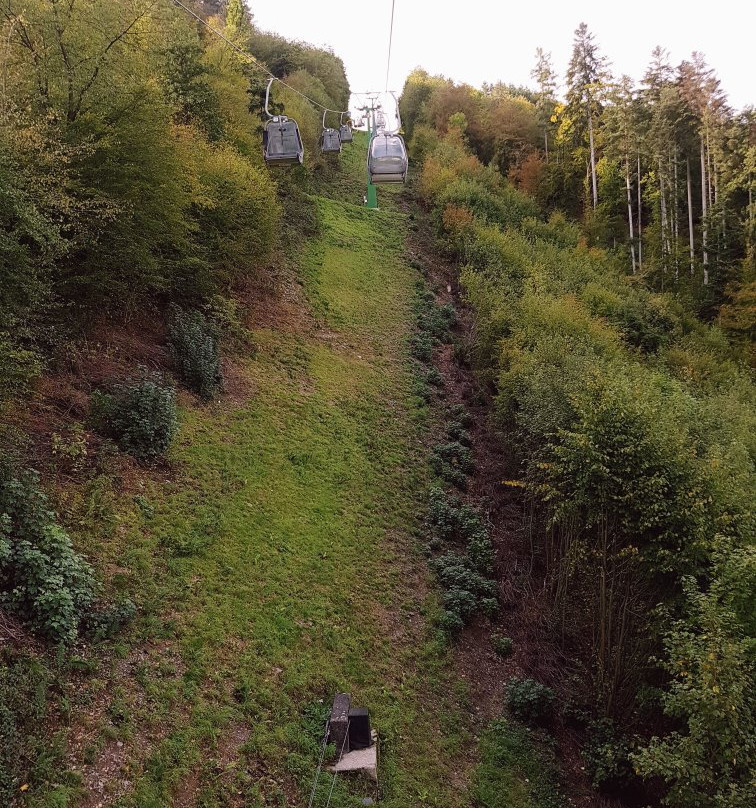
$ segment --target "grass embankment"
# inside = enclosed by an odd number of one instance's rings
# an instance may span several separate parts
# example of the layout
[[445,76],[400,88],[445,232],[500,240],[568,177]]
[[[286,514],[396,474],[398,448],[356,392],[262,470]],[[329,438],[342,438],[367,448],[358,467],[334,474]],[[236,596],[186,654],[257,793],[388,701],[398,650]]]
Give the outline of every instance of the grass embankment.
[[[71,692],[70,766],[80,771],[89,797],[72,798],[70,804],[167,805],[299,805],[315,768],[324,707],[337,690],[351,691],[356,704],[368,706],[382,737],[381,775],[386,806],[462,806],[466,801],[455,773],[462,746],[457,694],[426,615],[435,608],[423,562],[412,536],[425,485],[422,427],[405,350],[415,275],[402,258],[406,218],[396,210],[368,211],[350,202],[317,197],[322,233],[300,255],[306,300],[283,326],[272,312],[254,331],[257,356],[239,362],[244,393],[205,407],[189,405],[182,410],[180,435],[170,457],[175,473],[170,480],[150,477],[131,507],[123,507],[109,544],[100,550],[148,612],[114,649],[118,662],[104,661]],[[350,183],[362,168],[363,144],[355,143],[343,157]],[[337,788],[332,805],[358,804]],[[322,805],[331,782],[323,777]]]

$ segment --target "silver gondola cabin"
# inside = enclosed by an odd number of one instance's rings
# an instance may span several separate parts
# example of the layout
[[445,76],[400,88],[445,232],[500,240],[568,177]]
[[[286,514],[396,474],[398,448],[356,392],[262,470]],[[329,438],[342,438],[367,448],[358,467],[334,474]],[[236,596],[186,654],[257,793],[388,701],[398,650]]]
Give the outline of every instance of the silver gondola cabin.
[[[342,144],[343,143],[349,143],[353,141],[353,134],[351,125],[347,122],[348,123],[340,123],[339,131]],[[343,114],[342,116],[339,121],[343,120]]]
[[303,144],[297,123],[293,120],[284,115],[271,115],[268,108],[270,88],[275,79],[271,79],[266,90],[265,111],[270,119],[266,122],[263,135],[264,160],[269,164],[289,165],[293,164],[303,164],[304,152]]
[[323,129],[320,142],[321,152],[325,154],[341,152],[341,139],[339,129],[326,127],[326,117],[328,110],[325,110],[323,116]]
[[402,137],[397,134],[379,132],[371,139],[368,157],[368,170],[370,177],[370,182],[374,184],[385,183],[405,183],[408,169],[408,158],[406,148]]

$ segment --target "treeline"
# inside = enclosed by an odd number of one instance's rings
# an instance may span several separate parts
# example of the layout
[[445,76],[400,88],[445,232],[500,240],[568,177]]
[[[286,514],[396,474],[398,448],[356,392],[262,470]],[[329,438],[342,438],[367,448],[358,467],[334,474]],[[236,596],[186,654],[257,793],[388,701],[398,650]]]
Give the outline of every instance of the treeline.
[[[734,335],[699,319],[695,301],[679,287],[659,280],[674,279],[674,250],[661,252],[662,236],[675,246],[671,196],[666,196],[666,225],[661,220],[661,196],[672,193],[669,162],[662,195],[644,150],[641,211],[647,222],[633,274],[627,231],[617,249],[596,226],[610,204],[626,204],[623,153],[612,154],[607,137],[616,106],[591,106],[593,134],[598,200],[594,209],[589,132],[564,127],[568,108],[539,117],[541,97],[502,86],[479,92],[415,71],[404,86],[402,109],[415,158],[423,160],[418,192],[436,221],[439,246],[459,262],[461,286],[475,316],[470,358],[485,387],[493,390],[492,415],[504,438],[508,459],[500,471],[503,484],[521,490],[535,518],[523,551],[532,552],[532,573],[548,594],[548,629],[564,663],[547,684],[560,696],[563,719],[584,726],[586,766],[596,785],[622,796],[642,790],[644,802],[658,797],[678,808],[751,805],[756,799],[756,699],[753,688],[756,658],[756,563],[753,510],[756,396],[743,351]],[[715,156],[715,123],[711,120],[708,141],[704,132],[706,183],[718,173],[717,217],[723,209],[735,252],[713,256],[718,223],[697,209],[694,281],[703,288],[703,227],[707,228],[710,273],[735,270],[751,247],[741,185],[726,182],[743,168]],[[670,142],[672,160],[686,161],[686,153]],[[657,111],[645,93],[637,104]],[[523,585],[522,598],[529,598],[533,583]],[[565,178],[555,194],[554,177]],[[677,236],[688,238],[679,220]],[[582,226],[569,217],[582,215]]]
[[417,71],[410,77],[402,101],[403,118],[417,158],[421,156],[432,133],[427,127],[444,132],[451,112],[465,114],[467,140],[473,153],[485,164],[493,164],[506,176],[540,201],[546,210],[560,210],[583,221],[588,243],[613,249],[626,260],[629,272],[641,274],[654,289],[672,289],[691,296],[708,313],[724,301],[730,304],[724,315],[733,328],[748,329],[746,310],[754,295],[756,225],[753,194],[756,181],[756,112],[752,106],[736,113],[730,106],[715,74],[699,53],[673,67],[663,49],[657,48],[639,87],[628,76],[613,77],[608,62],[584,23],[576,30],[573,51],[565,76],[565,97],[558,96],[559,79],[548,54],[539,49],[533,75],[538,87],[535,91],[498,84],[478,90]]
[[[3,0],[0,9],[3,77],[0,116],[0,399],[24,392],[51,356],[97,315],[122,316],[146,306],[162,313],[169,302],[199,308],[240,281],[261,272],[278,242],[282,209],[276,179],[262,165],[261,128],[265,76],[168,0],[94,0],[88,3]],[[328,106],[343,109],[350,95],[342,62],[331,53],[256,31],[241,0],[230,0],[227,18],[214,16],[209,21],[297,89]],[[320,127],[320,112],[301,97],[277,85],[272,102],[299,120],[307,147],[313,155]],[[299,174],[290,171],[282,180],[285,187]]]

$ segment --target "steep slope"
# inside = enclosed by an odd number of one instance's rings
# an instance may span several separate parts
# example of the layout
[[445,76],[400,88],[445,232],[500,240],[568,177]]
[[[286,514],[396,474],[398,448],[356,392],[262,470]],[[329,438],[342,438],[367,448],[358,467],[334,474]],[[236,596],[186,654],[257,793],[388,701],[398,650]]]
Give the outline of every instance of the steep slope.
[[[181,431],[166,473],[155,471],[109,495],[118,514],[104,543],[89,548],[99,564],[108,564],[143,609],[129,635],[92,653],[81,648],[80,673],[68,684],[69,723],[64,784],[34,783],[31,792],[72,805],[303,805],[318,757],[324,707],[335,691],[350,690],[356,702],[369,707],[382,738],[381,783],[386,805],[463,805],[463,735],[458,696],[426,615],[435,611],[423,562],[412,537],[426,476],[422,445],[423,413],[415,397],[404,343],[411,327],[415,274],[402,257],[407,217],[397,210],[367,211],[359,203],[337,199],[339,187],[352,197],[361,176],[365,143],[361,141],[343,155],[344,177],[327,182],[329,197],[315,197],[322,231],[300,254],[299,280],[290,277],[274,297],[252,303],[247,318],[257,347],[255,355],[238,359],[227,396],[205,407],[186,397],[181,413]],[[331,805],[355,804],[338,782]],[[331,776],[321,778],[324,805]]]

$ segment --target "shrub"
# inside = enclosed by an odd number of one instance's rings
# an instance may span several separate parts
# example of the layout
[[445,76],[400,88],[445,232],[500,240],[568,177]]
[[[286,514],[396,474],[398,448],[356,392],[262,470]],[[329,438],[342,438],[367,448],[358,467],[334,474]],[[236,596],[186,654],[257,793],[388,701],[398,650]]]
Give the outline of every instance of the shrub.
[[456,404],[449,407],[447,415],[448,420],[457,422],[464,428],[468,428],[472,425],[473,421],[472,417],[463,404]]
[[455,441],[465,446],[470,446],[472,442],[469,432],[465,428],[460,422],[454,421],[447,426],[447,435],[451,441]]
[[410,338],[410,349],[414,358],[423,363],[429,363],[432,358],[432,354],[436,341],[426,333],[419,333]]
[[511,656],[513,651],[513,642],[510,637],[494,636],[491,641],[493,649],[497,656],[503,658],[507,658]]
[[463,623],[478,610],[485,610],[488,614],[493,607],[494,611],[498,606],[496,599],[496,583],[484,577],[471,565],[467,556],[452,553],[448,553],[435,560],[432,564],[444,589],[443,602],[446,610],[457,615]]
[[132,620],[136,613],[136,606],[130,599],[125,598],[88,614],[83,622],[83,630],[91,640],[95,642],[115,636],[126,624]]
[[507,686],[507,702],[510,710],[514,716],[526,722],[535,723],[542,721],[548,717],[551,711],[554,698],[554,694],[551,689],[530,678],[513,678]]
[[586,744],[581,752],[594,787],[612,790],[627,789],[633,778],[633,770],[630,758],[630,745],[625,737],[619,735],[610,719],[602,719],[589,724]]
[[222,380],[218,342],[216,330],[200,311],[187,311],[177,308],[172,312],[169,322],[169,337],[172,355],[180,377],[188,388],[206,400],[211,399],[220,387]]
[[105,432],[116,440],[121,448],[142,462],[152,461],[166,452],[177,430],[176,400],[174,387],[166,385],[160,377],[144,373],[143,378],[116,386],[112,395],[100,393],[93,396],[93,410],[96,420],[100,421]]
[[73,548],[69,537],[57,523],[46,498],[39,488],[37,475],[30,471],[15,474],[9,469],[0,468],[0,606],[25,621],[35,630],[56,641],[70,643],[76,639],[81,618],[93,603],[97,588],[91,567]]
[[456,486],[462,490],[466,490],[467,482],[466,475],[474,471],[474,463],[471,450],[467,447],[457,442],[451,442],[446,444],[438,444],[433,450],[430,461],[432,467],[437,474],[447,482]]
[[452,635],[456,634],[464,628],[464,622],[458,613],[453,611],[444,610],[439,618],[438,622],[439,628],[446,633]]
[[444,382],[443,377],[439,371],[435,368],[430,368],[425,375],[425,382],[429,385],[434,387],[439,388],[443,387]]

